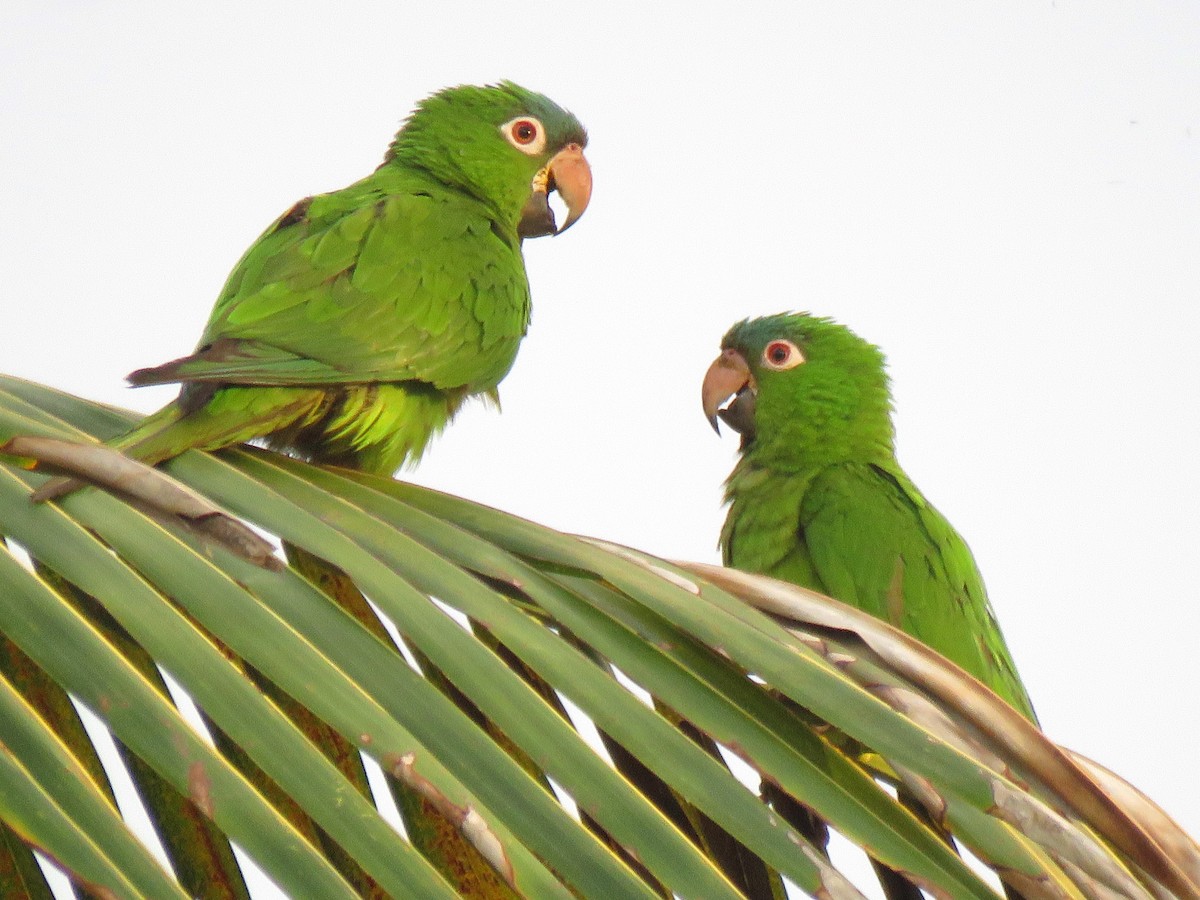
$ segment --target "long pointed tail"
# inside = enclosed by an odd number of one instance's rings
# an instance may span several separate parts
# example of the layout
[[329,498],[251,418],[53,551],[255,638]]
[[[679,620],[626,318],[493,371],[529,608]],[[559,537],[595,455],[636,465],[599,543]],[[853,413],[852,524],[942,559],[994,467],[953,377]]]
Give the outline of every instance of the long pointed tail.
[[[327,399],[327,393],[320,389],[286,388],[250,388],[235,387],[219,390],[204,406],[186,411],[177,400],[150,415],[129,432],[106,443],[134,459],[152,465],[174,457],[189,449],[213,450],[273,433],[299,422],[318,417]],[[52,479],[33,492],[31,499],[36,503],[66,496],[86,484],[78,479],[61,477]]]

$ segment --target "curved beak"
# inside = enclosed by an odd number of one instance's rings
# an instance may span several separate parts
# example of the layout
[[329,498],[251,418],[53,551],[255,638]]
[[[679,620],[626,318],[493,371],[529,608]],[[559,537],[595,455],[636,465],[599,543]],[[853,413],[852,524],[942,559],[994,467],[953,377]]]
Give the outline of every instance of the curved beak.
[[[705,415],[715,431],[719,434],[718,413],[725,412],[719,408],[729,397],[739,393],[747,388],[755,389],[754,379],[743,357],[737,350],[731,348],[723,351],[710,366],[705,375],[702,385],[702,404]],[[727,423],[741,431],[735,424],[726,419]]]
[[568,217],[556,233],[561,234],[583,215],[589,203],[592,190],[592,176],[590,167],[579,144],[571,143],[553,157],[548,164],[548,189],[557,190],[568,210]]
[[[549,234],[561,234],[582,216],[588,205],[592,189],[592,177],[590,167],[579,144],[571,143],[554,155],[544,167],[536,173],[531,185],[531,193],[522,212],[518,232],[522,238],[543,236]],[[556,227],[554,214],[548,203],[548,193],[556,190],[567,207],[568,215],[561,228]]]

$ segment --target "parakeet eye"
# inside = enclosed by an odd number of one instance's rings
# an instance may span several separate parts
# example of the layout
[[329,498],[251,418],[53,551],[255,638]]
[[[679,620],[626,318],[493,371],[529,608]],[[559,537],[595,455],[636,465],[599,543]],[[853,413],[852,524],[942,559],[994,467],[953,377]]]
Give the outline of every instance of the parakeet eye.
[[516,142],[523,145],[531,143],[537,137],[537,130],[533,123],[523,120],[514,124],[510,132]]
[[779,339],[770,342],[763,351],[762,361],[765,366],[776,371],[788,370],[805,362],[805,357],[798,347],[790,341]]
[[541,153],[545,147],[545,134],[541,123],[534,117],[522,116],[509,121],[500,127],[505,137],[512,145],[525,154],[534,155]]

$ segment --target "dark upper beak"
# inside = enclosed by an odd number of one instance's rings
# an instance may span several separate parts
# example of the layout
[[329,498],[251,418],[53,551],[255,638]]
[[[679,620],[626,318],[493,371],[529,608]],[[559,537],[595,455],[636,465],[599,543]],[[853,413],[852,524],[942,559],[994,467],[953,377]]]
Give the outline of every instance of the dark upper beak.
[[[592,189],[592,177],[590,167],[579,144],[571,143],[558,152],[534,177],[530,196],[523,210],[518,228],[519,235],[524,238],[562,233],[581,217],[588,206]],[[561,228],[556,227],[553,211],[548,204],[548,193],[556,190],[567,207],[568,215]]]
[[[721,405],[731,396],[748,387],[754,389],[753,377],[743,357],[737,350],[731,348],[723,351],[710,366],[704,378],[702,386],[702,404],[705,415],[716,432],[720,434],[717,420]],[[741,431],[737,424],[722,416],[735,429]]]

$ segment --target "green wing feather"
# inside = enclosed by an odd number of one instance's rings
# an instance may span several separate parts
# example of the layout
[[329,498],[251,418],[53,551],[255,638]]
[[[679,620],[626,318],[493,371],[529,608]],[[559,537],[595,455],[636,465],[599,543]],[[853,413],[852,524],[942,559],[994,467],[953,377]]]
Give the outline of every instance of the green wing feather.
[[757,468],[743,461],[730,478],[731,509],[722,537],[727,565],[764,573],[826,593],[870,613],[911,634],[975,676],[1033,721],[1036,717],[990,605],[975,561],[966,543],[941,514],[931,506],[897,465],[848,462],[788,475]]
[[986,594],[982,578],[967,544],[948,522],[924,497],[897,466],[847,464],[828,468],[814,479],[801,507],[800,525],[816,570],[832,594],[866,610],[921,640],[984,682],[1033,721],[1037,720]]
[[443,389],[487,390],[495,386],[509,370],[529,318],[529,294],[518,245],[496,234],[482,204],[419,173],[384,169],[351,187],[298,204],[255,243],[234,270],[219,298],[195,355],[131,375],[134,384],[186,381],[264,385],[325,385],[364,382],[420,381]]

